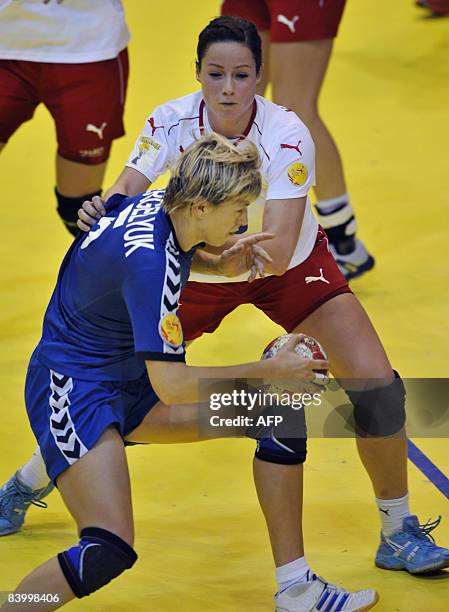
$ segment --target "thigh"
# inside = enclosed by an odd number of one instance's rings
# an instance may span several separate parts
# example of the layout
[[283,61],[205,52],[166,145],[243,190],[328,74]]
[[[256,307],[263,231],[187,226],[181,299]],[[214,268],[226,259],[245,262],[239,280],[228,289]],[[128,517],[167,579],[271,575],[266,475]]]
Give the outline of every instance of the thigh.
[[[132,431],[125,438],[128,443],[154,443],[159,444],[197,442],[202,439],[199,423],[200,408],[198,404],[180,405],[167,405],[159,401],[146,415],[140,424]],[[207,406],[203,408],[207,411]]]
[[328,356],[332,372],[336,378],[343,379],[381,379],[389,381],[393,378],[392,369],[384,349],[376,332],[368,316],[360,303],[353,294],[348,293],[334,298],[324,303],[298,325],[295,331],[301,331],[318,339],[322,344]]
[[38,63],[9,60],[0,60],[0,143],[6,143],[19,126],[27,120],[31,119],[39,102],[37,94],[34,86],[34,81],[38,78],[40,67]]
[[266,0],[270,13],[271,29],[271,43],[286,43],[315,40],[332,39],[337,35],[345,4],[345,0]]
[[133,526],[130,483],[127,462],[122,438],[113,426],[104,431],[94,446],[78,461],[71,466],[57,478],[57,486],[68,509],[76,522],[79,531],[86,527],[97,527],[109,530],[123,539],[132,546],[133,540]]
[[231,312],[243,302],[238,288],[248,283],[208,283],[189,281],[181,292],[179,315],[183,330],[185,341],[191,341],[199,337],[204,333],[213,333],[225,316]]
[[270,48],[270,74],[273,90],[273,100],[277,103],[291,108],[300,114],[302,119],[307,122],[313,112],[317,112],[317,102],[332,51],[333,39],[299,42],[293,42],[286,44],[272,42]]
[[101,164],[108,158],[112,141],[124,134],[123,115],[128,74],[128,61],[127,52],[125,49],[116,59],[80,64],[46,64],[45,76],[40,85],[42,99],[55,120],[58,143],[58,152],[60,156],[74,162],[91,165]]

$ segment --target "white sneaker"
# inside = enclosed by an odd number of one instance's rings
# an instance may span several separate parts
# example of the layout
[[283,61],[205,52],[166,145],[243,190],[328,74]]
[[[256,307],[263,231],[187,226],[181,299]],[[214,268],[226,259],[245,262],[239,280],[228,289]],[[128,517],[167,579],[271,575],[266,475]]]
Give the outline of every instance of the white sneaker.
[[312,580],[305,583],[299,583],[292,586],[281,593],[275,595],[276,612],[358,612],[368,610],[375,606],[378,600],[378,596],[377,592],[371,589],[351,592],[347,591],[343,588],[326,582],[320,577],[313,575]]

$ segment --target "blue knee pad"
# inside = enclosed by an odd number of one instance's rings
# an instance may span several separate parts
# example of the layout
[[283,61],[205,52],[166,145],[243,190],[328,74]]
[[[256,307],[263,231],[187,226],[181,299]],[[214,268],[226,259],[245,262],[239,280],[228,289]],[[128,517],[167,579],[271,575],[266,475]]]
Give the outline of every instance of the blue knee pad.
[[406,419],[405,404],[406,392],[401,377],[397,372],[393,370],[395,378],[391,383],[385,386],[362,391],[346,391],[354,407],[354,419],[357,435],[361,437],[382,437],[391,436],[397,433],[404,427]]
[[137,559],[137,555],[133,549],[118,536],[106,530],[99,528],[90,527],[82,530],[80,534],[80,541],[78,545],[58,554],[58,560],[63,573],[76,598],[82,598],[101,588],[126,570],[132,567]]
[[258,440],[255,456],[259,459],[271,463],[275,463],[283,465],[293,465],[305,463],[307,452],[307,437],[293,438],[277,438],[272,431],[270,437]]

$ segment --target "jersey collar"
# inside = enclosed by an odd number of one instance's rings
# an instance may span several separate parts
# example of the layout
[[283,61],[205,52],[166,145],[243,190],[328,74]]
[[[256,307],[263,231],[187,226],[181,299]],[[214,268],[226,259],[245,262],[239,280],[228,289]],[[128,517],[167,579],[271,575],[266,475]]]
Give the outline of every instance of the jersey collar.
[[[249,122],[242,135],[238,137],[234,144],[236,144],[241,141],[245,139],[248,135],[251,129],[257,114],[257,102],[254,98],[252,113]],[[203,98],[200,102],[199,113],[199,127],[200,135],[203,136],[205,132],[204,117],[204,112],[206,107]]]

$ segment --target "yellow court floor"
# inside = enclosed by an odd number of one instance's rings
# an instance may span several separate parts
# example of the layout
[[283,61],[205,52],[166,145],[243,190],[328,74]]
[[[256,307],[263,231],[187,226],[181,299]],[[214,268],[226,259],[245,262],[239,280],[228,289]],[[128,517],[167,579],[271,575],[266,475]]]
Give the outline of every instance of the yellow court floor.
[[[449,376],[447,218],[448,182],[449,19],[426,20],[410,0],[349,0],[320,105],[343,154],[352,200],[358,215],[360,235],[377,258],[377,268],[352,285],[376,326],[394,366],[405,377],[445,377]],[[66,609],[95,611],[218,612],[273,611],[274,573],[264,521],[258,506],[251,475],[252,441],[221,440],[189,445],[136,447],[128,450],[132,475],[139,563],[110,586],[84,600],[71,603]],[[0,483],[28,458],[35,444],[23,406],[23,386],[28,359],[40,335],[42,319],[61,259],[70,242],[53,208],[55,132],[48,112],[40,107],[34,119],[19,130],[1,155],[2,221],[0,296],[0,372],[1,378]],[[381,598],[376,610],[387,612],[441,612],[449,610],[449,571],[421,578],[374,568],[373,559],[378,540],[379,523],[370,485],[358,459],[353,440],[312,439],[306,469],[305,518],[306,552],[310,565],[320,575],[351,588],[378,588]],[[118,174],[148,114],[157,104],[195,90],[194,63],[197,32],[218,12],[218,0],[181,1],[124,0],[133,41],[130,46],[131,73],[126,114],[127,135],[115,144],[105,183],[110,184]],[[52,493],[47,511],[32,508],[23,532],[0,539],[0,591],[11,591],[25,572],[76,542],[75,528],[57,493]],[[216,365],[256,359],[267,342],[281,330],[249,305],[231,314],[213,336],[200,339],[189,350],[189,363]],[[449,500],[416,468],[410,464],[411,508],[423,519],[444,515],[437,533],[439,542],[449,547]],[[448,439],[414,440],[443,473],[449,474],[449,448]]]

